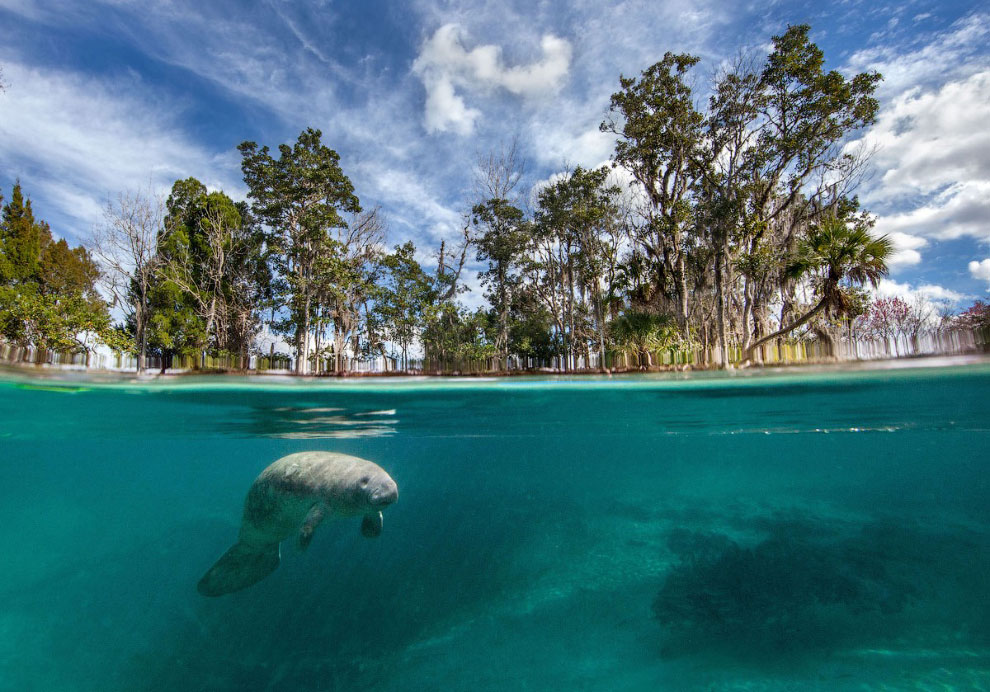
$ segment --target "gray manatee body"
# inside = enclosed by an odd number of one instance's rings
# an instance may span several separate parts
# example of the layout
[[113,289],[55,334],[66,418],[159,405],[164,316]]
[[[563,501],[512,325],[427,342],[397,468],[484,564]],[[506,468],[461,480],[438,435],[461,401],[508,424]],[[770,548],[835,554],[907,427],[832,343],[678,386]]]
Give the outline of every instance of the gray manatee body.
[[238,541],[212,566],[198,583],[198,591],[205,596],[219,596],[251,586],[273,572],[280,562],[280,542],[296,534],[302,550],[308,546],[318,525],[326,518],[335,517],[363,516],[361,531],[367,538],[380,535],[382,528],[382,509],[396,501],[398,493],[396,483],[382,468],[372,462],[353,456],[328,452],[300,452],[283,457],[264,469],[252,485],[246,498]]

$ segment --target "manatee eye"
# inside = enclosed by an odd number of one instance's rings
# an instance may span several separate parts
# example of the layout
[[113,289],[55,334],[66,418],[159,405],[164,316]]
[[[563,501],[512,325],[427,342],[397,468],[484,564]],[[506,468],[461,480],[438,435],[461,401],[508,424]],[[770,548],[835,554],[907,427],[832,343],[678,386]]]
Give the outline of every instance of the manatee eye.
[[365,476],[360,479],[360,483],[363,485],[367,485],[370,480],[370,477],[366,476]]

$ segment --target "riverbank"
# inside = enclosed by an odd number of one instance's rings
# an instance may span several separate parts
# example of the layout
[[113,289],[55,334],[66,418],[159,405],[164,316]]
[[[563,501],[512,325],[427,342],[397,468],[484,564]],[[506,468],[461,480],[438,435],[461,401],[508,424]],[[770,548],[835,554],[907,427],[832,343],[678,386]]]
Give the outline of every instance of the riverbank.
[[295,383],[302,385],[323,383],[366,382],[418,383],[426,381],[488,382],[497,380],[514,381],[570,381],[633,380],[639,377],[679,380],[699,378],[744,377],[805,372],[814,373],[943,368],[971,366],[990,366],[990,354],[972,353],[968,354],[904,356],[897,358],[867,360],[761,364],[726,369],[699,367],[655,367],[648,369],[630,369],[605,372],[590,370],[563,372],[548,369],[483,373],[429,372],[354,372],[337,375],[297,375],[287,371],[277,372],[197,370],[135,373],[111,370],[32,364],[0,363],[0,379],[29,382],[39,380],[57,382],[61,386],[139,383],[197,383],[220,382],[283,385]]

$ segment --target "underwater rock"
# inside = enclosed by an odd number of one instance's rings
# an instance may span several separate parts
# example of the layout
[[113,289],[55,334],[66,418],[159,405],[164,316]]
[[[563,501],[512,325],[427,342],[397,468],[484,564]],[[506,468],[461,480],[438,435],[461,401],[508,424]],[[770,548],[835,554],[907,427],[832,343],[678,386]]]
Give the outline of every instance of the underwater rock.
[[741,656],[826,649],[846,642],[851,638],[898,631],[892,620],[919,594],[909,566],[876,542],[876,533],[864,530],[854,535],[808,531],[805,524],[786,522],[778,525],[768,538],[752,546],[743,546],[723,534],[676,531],[669,536],[668,546],[681,560],[669,571],[652,608],[664,629],[663,654],[672,655],[715,651]]
[[200,581],[197,588],[204,596],[219,596],[251,586],[270,574],[280,563],[280,542],[297,531],[300,549],[307,548],[318,525],[327,517],[364,516],[360,530],[365,537],[377,537],[382,531],[382,509],[396,501],[398,494],[397,485],[385,471],[372,462],[352,456],[327,452],[302,452],[283,457],[266,468],[256,479],[247,495],[238,541],[213,565]]

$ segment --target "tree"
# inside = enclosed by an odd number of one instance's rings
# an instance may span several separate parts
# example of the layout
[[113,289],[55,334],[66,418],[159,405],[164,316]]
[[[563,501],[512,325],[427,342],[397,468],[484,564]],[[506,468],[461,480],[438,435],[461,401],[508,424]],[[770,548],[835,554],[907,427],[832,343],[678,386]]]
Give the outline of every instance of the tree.
[[981,329],[990,329],[990,303],[979,300],[975,300],[974,304],[958,315],[952,322],[952,328],[957,329],[968,329],[972,330]]
[[[205,353],[204,346],[208,339],[205,323],[198,311],[196,304],[178,284],[170,280],[163,273],[156,273],[149,290],[148,299],[149,317],[147,328],[147,346],[149,355],[153,354],[159,356],[161,373],[173,366],[174,356],[192,356]],[[135,332],[136,328],[131,317],[126,324],[129,331]]]
[[104,285],[114,298],[114,303],[124,306],[129,320],[133,323],[138,374],[144,371],[148,342],[148,326],[152,316],[150,294],[158,267],[157,243],[163,227],[164,207],[162,199],[151,192],[138,190],[119,194],[116,199],[108,201],[104,211],[104,222],[95,228],[89,249],[102,266]]
[[453,254],[457,259],[452,262],[447,250],[446,241],[442,240],[437,255],[437,266],[432,277],[432,290],[434,298],[426,308],[423,331],[421,337],[424,353],[424,360],[447,364],[451,359],[464,356],[464,350],[472,348],[467,344],[474,344],[478,330],[471,327],[471,315],[457,303],[456,295],[468,289],[459,282],[470,243],[470,220],[463,228],[463,241]]
[[[768,242],[773,253],[782,258],[792,253],[808,223],[825,213],[842,215],[841,206],[848,203],[848,190],[863,162],[841,148],[850,132],[874,123],[879,105],[873,95],[882,76],[875,72],[860,73],[848,80],[836,71],[825,72],[823,51],[809,39],[810,26],[797,24],[773,39],[774,49],[767,58],[756,84],[757,136],[746,152],[744,167],[747,182],[742,224],[747,237],[745,252],[755,253]],[[744,315],[745,343],[760,336],[767,320],[765,313],[773,293],[782,295],[781,325],[793,313],[793,278],[783,265],[761,277],[746,277]]]
[[[537,256],[530,266],[530,272],[534,274],[532,286],[555,322],[568,358],[568,367],[572,367],[580,344],[576,334],[577,315],[584,309],[590,314],[594,327],[594,339],[597,343],[601,367],[605,368],[606,330],[607,313],[617,296],[619,248],[625,233],[621,218],[619,201],[620,189],[608,182],[609,170],[604,167],[592,171],[577,167],[574,171],[542,189],[538,196],[539,207],[535,215],[532,252]],[[589,305],[581,305],[583,296]]]
[[307,372],[312,317],[317,288],[316,275],[318,262],[337,250],[330,230],[347,227],[343,213],[360,213],[360,206],[351,182],[340,168],[338,153],[322,144],[320,131],[308,128],[301,133],[293,146],[279,145],[279,159],[272,158],[267,147],[259,148],[255,142],[244,142],[238,147],[242,155],[242,168],[252,203],[252,212],[268,227],[267,243],[277,279],[276,291],[283,295],[288,311],[287,329],[294,332],[297,375]]
[[24,197],[19,184],[14,185],[11,202],[3,207],[3,219],[0,225],[0,334],[9,342],[25,346],[32,345],[37,348],[39,358],[44,357],[48,350],[85,352],[88,360],[92,345],[89,340],[120,346],[119,340],[111,327],[108,309],[95,285],[100,275],[99,268],[83,247],[71,248],[64,239],[55,241],[47,224],[34,218],[31,202]]
[[381,270],[382,253],[381,249],[385,236],[385,220],[379,207],[354,215],[346,225],[338,228],[332,240],[332,251],[321,255],[315,266],[316,300],[315,320],[320,327],[327,321],[333,329],[334,370],[339,374],[345,369],[344,350],[348,340],[357,339],[362,309],[373,296]]
[[510,352],[524,359],[533,359],[540,363],[547,363],[564,353],[562,341],[559,332],[555,333],[553,328],[554,320],[531,286],[523,286],[514,297],[511,314],[509,338],[509,348]]
[[620,77],[621,90],[611,96],[609,117],[601,124],[600,130],[619,135],[612,161],[628,170],[641,185],[649,201],[647,218],[637,238],[651,259],[656,261],[660,269],[661,292],[673,298],[679,328],[686,337],[689,306],[687,282],[687,256],[689,249],[685,236],[689,228],[692,208],[688,199],[697,173],[694,165],[701,136],[703,117],[695,108],[691,89],[685,81],[686,72],[700,60],[694,56],[667,52],[661,60],[643,72],[639,79]]
[[744,360],[751,359],[754,350],[770,340],[787,334],[808,322],[820,313],[841,315],[848,302],[841,285],[844,280],[859,286],[869,283],[875,288],[888,271],[886,263],[893,250],[893,245],[886,236],[875,238],[869,232],[869,223],[864,216],[849,220],[826,216],[812,228],[807,237],[800,241],[796,253],[788,265],[788,274],[795,279],[809,276],[817,280],[820,300],[800,318],[751,344],[745,351]]
[[395,247],[394,252],[386,256],[383,261],[385,271],[384,282],[378,293],[378,308],[386,337],[399,346],[402,356],[401,369],[408,370],[409,363],[408,356],[410,347],[418,337],[422,328],[428,305],[435,299],[432,281],[415,259],[415,247],[411,241]]
[[758,116],[758,76],[748,61],[740,58],[716,78],[705,119],[702,139],[698,152],[698,176],[695,183],[697,204],[695,219],[701,231],[698,236],[707,240],[713,253],[712,264],[715,294],[713,304],[715,316],[720,367],[729,368],[730,306],[734,264],[745,230],[743,222],[747,192],[745,162],[758,130],[753,126]]
[[506,368],[509,351],[510,312],[514,294],[522,282],[522,262],[529,235],[529,229],[521,210],[504,199],[493,198],[472,208],[472,224],[477,230],[473,242],[477,250],[477,260],[488,263],[488,268],[481,273],[482,284],[487,288],[485,295],[495,315],[496,333],[494,344],[497,358]]
[[[162,282],[173,284],[184,297],[184,301],[166,286],[162,287],[162,297],[169,307],[161,307],[179,313],[192,310],[202,323],[202,329],[193,329],[189,317],[178,314],[174,316],[188,337],[199,335],[199,343],[188,342],[188,346],[200,348],[203,366],[207,350],[219,351],[244,350],[239,335],[245,315],[241,307],[251,303],[257,291],[243,280],[246,274],[261,279],[257,274],[258,254],[261,248],[258,235],[244,220],[241,209],[223,191],[209,192],[195,177],[175,182],[167,202],[168,213],[159,243],[159,277]],[[176,342],[169,348],[181,350],[184,346]]]
[[611,327],[614,339],[619,345],[636,353],[640,369],[652,367],[652,352],[668,348],[678,340],[678,330],[669,316],[631,308],[613,321]]
[[897,338],[903,335],[910,313],[910,307],[907,302],[898,297],[876,299],[872,302],[864,316],[864,329],[869,336],[882,340],[886,344],[893,340],[896,354],[897,350]]
[[3,207],[2,222],[0,222],[0,282],[7,285],[15,285],[36,282],[39,277],[42,247],[45,240],[50,241],[51,235],[47,224],[35,220],[30,199],[25,201],[19,181],[13,185],[11,201]]

